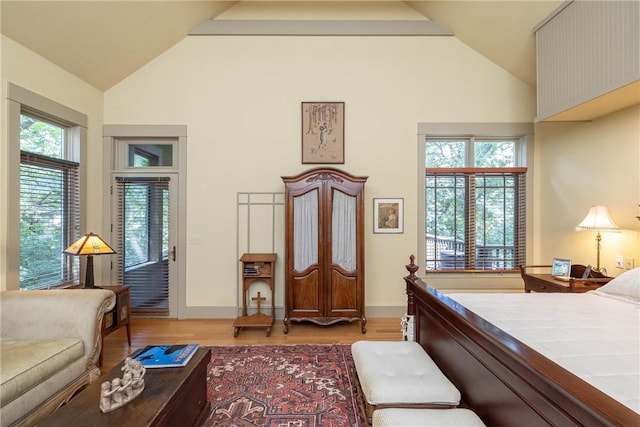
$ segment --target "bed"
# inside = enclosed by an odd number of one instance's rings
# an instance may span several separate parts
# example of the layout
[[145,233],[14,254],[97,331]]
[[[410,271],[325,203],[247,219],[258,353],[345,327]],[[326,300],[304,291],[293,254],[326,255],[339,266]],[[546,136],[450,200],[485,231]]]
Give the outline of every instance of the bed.
[[[491,304],[486,294],[462,294],[446,295],[427,285],[416,274],[418,268],[412,255],[410,264],[406,267],[410,274],[405,278],[408,301],[408,314],[413,316],[414,337],[462,393],[462,406],[473,409],[488,426],[570,426],[574,425],[597,426],[640,426],[638,395],[640,391],[638,330],[640,317],[640,269],[630,270],[597,291],[580,294],[492,294],[500,303]],[[590,327],[600,325],[598,334],[614,337],[618,342],[607,341],[602,345],[587,345],[596,349],[592,356],[583,355],[584,348],[567,349],[567,331],[562,332],[561,318],[567,319],[576,327],[587,337],[591,335]],[[625,308],[612,310],[618,317],[608,321],[605,314],[594,314],[595,307],[585,306],[581,315],[570,313],[571,307],[582,307],[581,297],[598,306],[598,299],[606,301],[605,306]],[[614,391],[598,382],[614,369],[619,379],[612,380],[614,390],[617,382],[623,382],[620,390]],[[509,295],[517,299],[528,298],[520,307],[508,303]],[[499,306],[507,306],[513,317],[492,310]],[[547,330],[536,333],[531,326],[539,323]],[[587,340],[577,335],[575,341],[578,345]],[[544,335],[554,335],[559,333],[554,340],[545,340]],[[551,314],[543,309],[545,305],[554,307]],[[578,361],[578,369],[565,359]],[[580,368],[586,367],[592,371],[586,374]],[[620,332],[618,324],[622,324],[625,332]],[[532,336],[539,338],[524,344]],[[556,351],[550,341],[556,341]],[[545,318],[536,320],[536,314]],[[490,321],[477,313],[483,313]]]

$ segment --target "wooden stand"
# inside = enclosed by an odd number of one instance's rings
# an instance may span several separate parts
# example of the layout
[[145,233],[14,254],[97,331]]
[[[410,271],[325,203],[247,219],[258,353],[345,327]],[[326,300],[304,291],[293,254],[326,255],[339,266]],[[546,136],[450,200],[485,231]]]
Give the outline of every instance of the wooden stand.
[[103,319],[101,338],[102,341],[98,364],[98,366],[102,366],[103,361],[104,343],[104,337],[124,326],[126,327],[127,339],[129,347],[131,347],[130,316],[130,286],[100,286],[104,289],[113,291],[116,295],[116,303],[114,307],[110,312],[106,313]]
[[[270,336],[271,328],[274,322],[275,310],[274,292],[275,278],[275,262],[278,254],[270,253],[263,253],[261,254],[244,254],[240,260],[242,264],[242,284],[243,298],[242,315],[237,318],[234,323],[234,337],[237,337],[240,330],[244,327],[259,327],[266,328],[266,337]],[[267,283],[270,289],[271,311],[269,315],[261,312],[261,303],[267,299],[259,293],[250,299],[257,302],[257,310],[255,314],[251,315],[248,314],[248,295],[251,285],[255,281],[259,281]]]

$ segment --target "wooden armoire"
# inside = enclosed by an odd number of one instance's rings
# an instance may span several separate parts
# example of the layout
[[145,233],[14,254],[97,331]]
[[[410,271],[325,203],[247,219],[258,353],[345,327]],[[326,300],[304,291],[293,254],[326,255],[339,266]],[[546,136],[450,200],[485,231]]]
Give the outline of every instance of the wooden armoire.
[[360,321],[362,333],[366,333],[366,320],[364,310],[364,187],[367,177],[354,176],[335,168],[322,167],[309,170],[296,176],[282,177],[285,184],[285,232],[286,240],[285,263],[285,299],[284,334],[288,333],[290,321],[309,321],[321,325],[329,325],[343,321]]

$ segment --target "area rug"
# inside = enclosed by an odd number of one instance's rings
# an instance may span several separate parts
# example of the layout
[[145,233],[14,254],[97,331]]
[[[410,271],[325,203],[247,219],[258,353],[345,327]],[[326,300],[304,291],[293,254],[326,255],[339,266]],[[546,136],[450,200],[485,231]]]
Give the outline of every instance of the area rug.
[[366,425],[360,410],[360,403],[355,384],[355,369],[349,345],[271,345],[211,347],[212,356],[208,369],[208,396],[212,408],[205,426],[239,427],[252,426],[287,427],[357,427]]

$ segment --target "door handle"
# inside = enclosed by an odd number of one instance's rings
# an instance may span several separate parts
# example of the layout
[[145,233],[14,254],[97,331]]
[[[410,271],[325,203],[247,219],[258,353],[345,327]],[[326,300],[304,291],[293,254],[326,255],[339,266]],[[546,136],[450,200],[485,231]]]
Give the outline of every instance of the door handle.
[[171,257],[174,262],[176,261],[176,246],[173,246],[171,253]]

